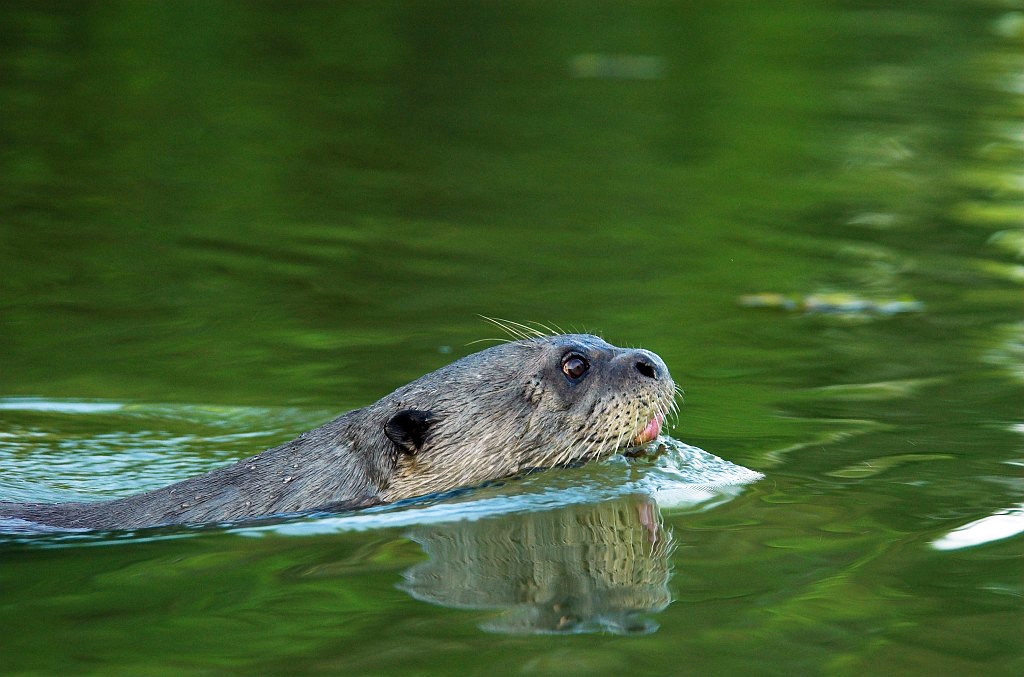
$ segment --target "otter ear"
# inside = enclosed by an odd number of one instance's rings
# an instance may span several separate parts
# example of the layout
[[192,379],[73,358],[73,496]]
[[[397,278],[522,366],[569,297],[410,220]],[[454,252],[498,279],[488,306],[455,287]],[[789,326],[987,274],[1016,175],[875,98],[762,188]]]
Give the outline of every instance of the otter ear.
[[385,433],[399,448],[403,453],[414,454],[422,448],[429,429],[433,424],[436,418],[432,412],[423,410],[407,409],[399,412],[389,419],[384,426]]

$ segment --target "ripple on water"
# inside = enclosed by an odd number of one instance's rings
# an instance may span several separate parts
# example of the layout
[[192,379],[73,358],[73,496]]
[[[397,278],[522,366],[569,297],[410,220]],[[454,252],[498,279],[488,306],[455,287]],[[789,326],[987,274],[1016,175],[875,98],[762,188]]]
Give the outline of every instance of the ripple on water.
[[253,535],[266,531],[291,534],[306,534],[479,520],[502,515],[555,509],[569,505],[599,502],[636,494],[649,495],[662,510],[707,509],[725,502],[740,494],[745,485],[761,480],[764,475],[667,436],[662,436],[649,445],[647,449],[662,451],[655,459],[628,459],[622,456],[576,468],[531,474],[515,482],[501,482],[475,489],[458,491],[370,509],[347,515],[327,516],[314,520],[298,521],[242,529]]
[[[330,418],[323,411],[187,405],[156,405],[93,401],[0,398],[0,416],[5,432],[0,437],[0,500],[39,501],[96,500],[148,490],[194,475],[282,442]],[[346,515],[324,515],[272,524],[235,526],[233,530],[252,536],[269,530],[288,535],[371,529],[476,519],[595,502],[632,494],[648,495],[663,509],[707,508],[737,496],[744,485],[762,479],[761,474],[664,435],[648,446],[652,457],[629,459],[621,456],[579,468],[531,474],[521,479],[373,508]]]
[[233,407],[180,404],[155,404],[28,398],[2,398],[0,406],[0,500],[39,502],[105,499],[151,489],[191,476],[286,440],[330,417],[325,413],[282,408]]

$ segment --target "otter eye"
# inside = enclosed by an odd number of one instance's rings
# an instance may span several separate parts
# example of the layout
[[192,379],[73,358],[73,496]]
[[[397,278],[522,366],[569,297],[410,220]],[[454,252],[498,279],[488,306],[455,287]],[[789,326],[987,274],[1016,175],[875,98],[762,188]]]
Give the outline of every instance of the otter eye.
[[583,357],[575,353],[571,353],[564,358],[562,362],[562,371],[567,377],[574,380],[579,378],[585,374],[589,367],[588,363]]

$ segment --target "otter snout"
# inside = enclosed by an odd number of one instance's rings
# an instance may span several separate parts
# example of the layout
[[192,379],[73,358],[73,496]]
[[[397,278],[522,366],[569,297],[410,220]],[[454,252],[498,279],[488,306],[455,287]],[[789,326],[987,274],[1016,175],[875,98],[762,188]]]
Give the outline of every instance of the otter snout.
[[628,357],[633,360],[635,370],[644,377],[656,380],[663,380],[669,377],[668,368],[660,357],[656,354],[650,351],[642,349],[632,349]]
[[668,368],[664,362],[657,354],[645,349],[620,349],[613,361],[619,373],[647,387],[662,388],[671,383],[671,378]]
[[656,354],[648,350],[640,349],[619,349],[614,361],[617,366],[616,372],[621,374],[631,386],[626,386],[625,390],[633,399],[637,408],[629,417],[635,417],[637,427],[631,434],[632,445],[641,446],[657,438],[668,413],[672,410],[675,386],[665,362]]

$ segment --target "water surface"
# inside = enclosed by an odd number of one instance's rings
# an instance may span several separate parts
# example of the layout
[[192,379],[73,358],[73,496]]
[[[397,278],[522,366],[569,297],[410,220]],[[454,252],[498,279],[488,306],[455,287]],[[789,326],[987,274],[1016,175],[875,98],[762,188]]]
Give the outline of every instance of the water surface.
[[404,673],[653,674],[1017,675],[1024,671],[1024,587],[1021,583],[1024,222],[1024,6],[985,2],[644,3],[587,3],[4,3],[0,20],[0,500],[83,500],[146,490],[275,445],[500,337],[479,315],[539,321],[658,351],[686,394],[672,437],[765,475],[764,480],[684,498],[671,474],[614,460],[369,515],[313,517],[284,523],[115,533],[0,537],[0,672],[17,674]]

